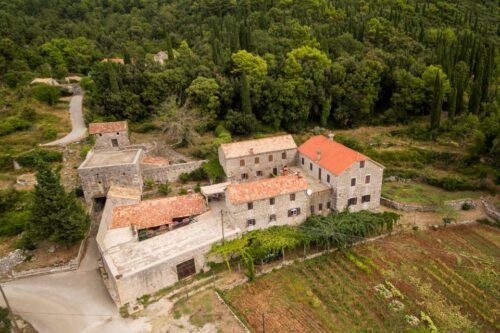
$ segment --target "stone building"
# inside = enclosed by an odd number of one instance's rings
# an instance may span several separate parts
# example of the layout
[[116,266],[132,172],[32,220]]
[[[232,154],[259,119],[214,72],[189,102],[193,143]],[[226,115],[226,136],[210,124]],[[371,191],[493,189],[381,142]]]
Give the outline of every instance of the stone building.
[[143,156],[143,151],[140,149],[132,149],[128,150],[106,151],[98,150],[89,152],[84,162],[78,167],[78,173],[86,201],[90,204],[94,199],[105,198],[110,187],[114,185],[142,190],[143,184],[140,162]]
[[227,186],[226,193],[226,206],[229,217],[236,227],[242,230],[264,229],[270,226],[287,224],[292,225],[297,225],[306,219],[308,203],[307,193],[308,185],[305,179],[299,174],[293,174],[264,179],[243,183],[234,183]]
[[376,208],[380,205],[381,188],[382,184],[384,167],[366,156],[347,147],[333,140],[333,136],[328,137],[322,136],[313,136],[298,148],[298,154],[299,164],[306,173],[332,188],[332,209],[339,211],[344,211],[347,207],[351,211],[357,211]]
[[[225,239],[231,239],[239,235],[241,231],[227,224],[222,233],[219,211],[209,209],[205,204],[204,198],[198,194],[142,201],[139,195],[127,189],[113,187],[109,192],[97,237],[97,241],[102,258],[104,281],[113,299],[118,306],[136,303],[138,298],[146,294],[151,294],[180,280],[207,269],[206,262],[206,255],[213,244],[220,241],[225,234]],[[157,233],[152,237],[142,239],[138,236],[143,228],[160,228],[167,225],[167,231]],[[172,227],[177,221],[188,218],[190,222]]]
[[126,121],[120,121],[116,122],[96,123],[89,124],[89,134],[94,136],[95,142],[94,149],[99,150],[107,150],[114,149],[116,150],[125,148],[130,145],[128,133],[128,126]]
[[219,157],[219,161],[225,172],[228,179],[235,181],[242,181],[268,177],[272,175],[281,175],[285,166],[296,165],[297,147],[291,135],[282,135],[273,137],[223,144],[219,148],[218,153]]

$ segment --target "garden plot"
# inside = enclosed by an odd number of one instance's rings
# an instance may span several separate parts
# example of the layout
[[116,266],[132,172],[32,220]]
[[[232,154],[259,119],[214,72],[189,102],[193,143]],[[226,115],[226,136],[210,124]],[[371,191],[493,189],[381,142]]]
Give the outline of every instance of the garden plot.
[[226,299],[253,331],[261,333],[263,322],[267,332],[384,332],[427,331],[436,328],[440,331],[457,332],[496,332],[500,329],[499,316],[500,281],[498,277],[500,269],[500,237],[497,229],[479,225],[450,227],[427,233],[419,232],[391,237],[342,252],[329,254],[276,271],[258,278],[254,281],[231,290],[224,295]]

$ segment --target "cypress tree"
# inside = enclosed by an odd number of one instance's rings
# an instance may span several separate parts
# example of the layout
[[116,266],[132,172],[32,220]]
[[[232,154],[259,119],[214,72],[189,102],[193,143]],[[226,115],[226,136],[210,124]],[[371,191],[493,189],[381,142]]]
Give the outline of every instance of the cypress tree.
[[166,45],[168,58],[170,61],[174,59],[174,55],[173,51],[172,42],[170,34],[169,34],[166,39]]
[[431,116],[430,121],[431,129],[438,129],[440,126],[440,122],[442,107],[443,97],[442,84],[439,76],[439,72],[437,72],[433,91],[433,97],[431,109]]
[[250,97],[250,92],[248,80],[246,75],[247,74],[243,72],[241,76],[241,88],[240,92],[241,100],[241,109],[243,113],[247,114],[251,114],[252,112],[251,102]]
[[30,217],[30,230],[32,235],[37,239],[47,239],[63,245],[70,245],[83,238],[89,225],[90,221],[83,208],[77,201],[74,195],[68,195],[61,184],[59,174],[51,169],[46,163],[39,163],[37,170],[37,184],[35,188]]
[[448,119],[451,121],[453,121],[455,117],[456,111],[456,105],[457,99],[456,101],[457,90],[453,87],[451,88],[450,97],[450,101],[448,115]]

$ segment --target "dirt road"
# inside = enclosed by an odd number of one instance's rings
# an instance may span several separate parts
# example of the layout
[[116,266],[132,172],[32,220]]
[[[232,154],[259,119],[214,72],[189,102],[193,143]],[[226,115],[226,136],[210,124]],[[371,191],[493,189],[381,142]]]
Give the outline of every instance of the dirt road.
[[29,322],[41,333],[66,333],[70,332],[99,333],[135,333],[144,332],[144,328],[141,322],[126,320],[120,317],[116,308],[103,284],[97,269],[97,262],[98,254],[95,240],[92,239],[90,243],[85,257],[79,269],[75,271],[23,279],[14,281],[4,284],[4,288],[10,303],[15,312]]

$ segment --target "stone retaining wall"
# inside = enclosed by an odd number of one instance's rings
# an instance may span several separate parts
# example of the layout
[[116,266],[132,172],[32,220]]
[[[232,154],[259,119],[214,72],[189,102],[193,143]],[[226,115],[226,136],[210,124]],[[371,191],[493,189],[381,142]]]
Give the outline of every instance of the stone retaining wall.
[[[398,210],[409,212],[417,211],[418,212],[433,212],[438,211],[439,207],[435,205],[421,205],[410,203],[403,203],[392,200],[387,198],[381,197],[380,203],[385,206],[391,208]],[[477,207],[477,200],[471,199],[465,198],[467,199],[461,199],[455,200],[445,201],[445,204],[455,210],[461,210],[463,205],[467,203],[472,207]]]
[[203,160],[201,161],[197,161],[182,163],[160,166],[142,165],[142,172],[144,180],[150,179],[157,183],[174,182],[179,180],[179,176],[183,173],[188,173],[193,171],[197,169],[203,165],[207,160]]
[[496,210],[494,206],[487,202],[483,200],[481,200],[485,208],[485,210],[488,216],[494,220],[496,221],[500,221],[500,213],[497,211]]

